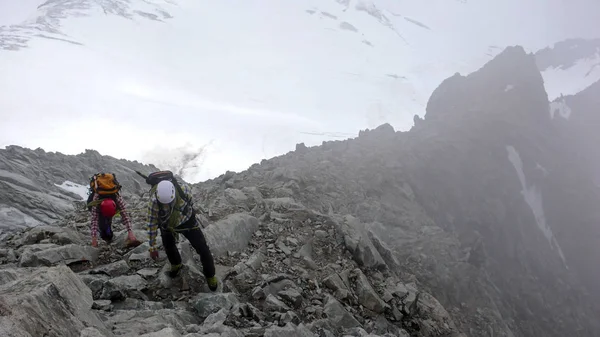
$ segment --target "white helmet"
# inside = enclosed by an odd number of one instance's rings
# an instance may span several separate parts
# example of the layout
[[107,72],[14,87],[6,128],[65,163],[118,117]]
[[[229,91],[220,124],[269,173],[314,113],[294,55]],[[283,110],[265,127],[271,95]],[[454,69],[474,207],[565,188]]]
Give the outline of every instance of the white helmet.
[[164,181],[159,182],[157,186],[156,195],[158,202],[162,203],[163,204],[170,204],[175,198],[176,194],[175,187],[172,182],[171,182],[167,180],[162,180]]

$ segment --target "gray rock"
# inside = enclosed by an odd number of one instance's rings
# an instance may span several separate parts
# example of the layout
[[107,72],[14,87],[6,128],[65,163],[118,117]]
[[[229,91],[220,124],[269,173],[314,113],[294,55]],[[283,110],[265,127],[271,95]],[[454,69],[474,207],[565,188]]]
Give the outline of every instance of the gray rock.
[[111,310],[112,306],[112,302],[109,300],[96,300],[93,302],[92,309],[108,311]]
[[225,254],[229,251],[240,251],[246,248],[251,239],[253,234],[258,228],[258,221],[256,218],[243,213],[236,213],[228,216],[224,219],[208,226],[204,230],[204,235],[213,255],[217,257]]
[[112,303],[112,308],[115,310],[157,310],[165,308],[165,304],[161,302],[142,300],[131,298],[126,298],[121,301],[116,301]]
[[113,300],[118,299],[122,299],[129,297],[146,298],[140,291],[147,288],[147,283],[140,275],[124,275],[111,279],[104,283],[103,289],[100,298]]
[[178,331],[173,328],[169,327],[168,327],[159,331],[148,333],[139,336],[142,337],[180,337],[182,336]]
[[301,321],[297,314],[291,310],[280,316],[280,326],[282,322],[284,324],[291,323],[296,324],[296,325],[301,323]]
[[378,295],[372,287],[367,277],[363,274],[361,270],[357,268],[352,272],[352,276],[356,278],[356,283],[354,291],[358,299],[358,302],[365,307],[377,313],[383,313],[385,309],[389,307]]
[[276,294],[278,295],[285,300],[290,302],[293,306],[297,308],[301,306],[302,305],[303,297],[301,293],[297,290],[293,288],[281,291]]
[[217,312],[222,309],[230,310],[235,304],[240,303],[236,296],[232,293],[199,293],[195,298],[190,299],[190,303],[196,311],[200,317],[205,318],[212,314]]
[[90,246],[84,246],[72,244],[63,246],[55,247],[38,251],[34,251],[33,249],[25,249],[19,260],[19,267],[50,266],[61,264],[69,265],[78,262],[95,262],[98,256],[98,249]]
[[354,260],[362,266],[368,268],[385,268],[386,266],[385,262],[369,238],[368,232],[364,224],[354,217],[349,215],[347,215],[335,223],[337,232],[344,238],[345,246],[352,255]]
[[286,255],[288,256],[291,255],[292,251],[282,242],[279,242],[278,244],[278,248]]
[[[122,247],[126,246],[128,237],[128,232],[127,230],[123,230],[114,233],[114,237],[110,244],[114,246],[121,247]],[[147,233],[145,230],[141,229],[135,229],[135,228],[132,230],[137,240],[142,241],[142,244],[146,239],[147,241]]]
[[116,262],[98,267],[89,271],[89,274],[104,274],[109,276],[114,277],[127,273],[130,269],[129,265],[125,261],[121,260]]
[[93,327],[87,327],[80,332],[80,337],[107,337],[107,336],[97,329]]
[[158,268],[143,268],[145,269],[141,269],[136,272],[139,275],[145,278],[148,278],[154,276],[158,273]]
[[383,240],[381,240],[373,231],[368,231],[369,237],[374,246],[387,265],[390,270],[396,272],[400,272],[401,268],[400,264],[394,255],[392,251]]
[[18,259],[14,250],[15,249],[0,249],[0,264],[6,264],[16,262]]
[[429,318],[422,322],[420,328],[423,336],[433,336],[458,334],[459,332],[454,322],[447,311],[445,309],[434,297],[427,293],[420,292],[416,301],[416,309],[421,314]]
[[225,320],[226,320],[229,313],[229,309],[223,308],[217,312],[212,314],[207,317],[200,328],[199,332],[204,334],[213,333],[218,333],[220,334],[232,330],[232,328],[224,325]]
[[283,336],[290,337],[318,337],[314,334],[302,324],[297,326],[291,323],[287,323],[284,327],[272,327],[267,329],[264,334],[264,337],[279,337]]
[[360,327],[361,325],[335,298],[329,295],[325,304],[324,311],[332,325],[337,327],[338,326],[344,328]]
[[265,297],[270,294],[273,295],[277,295],[279,292],[290,289],[295,289],[298,287],[295,282],[288,278],[284,278],[276,282],[268,282],[268,285],[262,288],[262,293],[263,293]]
[[45,239],[50,239],[50,242],[61,245],[70,244],[78,244],[82,243],[83,238],[75,231],[69,228],[54,226],[38,226],[26,231],[21,240],[21,245],[30,245],[38,243]]
[[263,246],[262,248],[254,252],[248,259],[245,263],[248,267],[252,268],[254,271],[258,271],[262,263],[265,259],[266,257],[265,252],[266,254],[266,248]]
[[325,239],[329,236],[327,232],[323,230],[316,230],[315,232],[315,236],[320,239]]
[[16,280],[0,285],[0,311],[2,312],[0,328],[0,335],[5,336],[68,336],[79,337],[80,331],[87,327],[94,327],[104,333],[108,333],[106,327],[95,312],[91,310],[93,303],[91,290],[84,284],[78,276],[65,266],[58,266],[49,268],[37,268],[17,276]]
[[[128,261],[151,261],[148,251],[149,245],[147,241],[136,247],[124,255],[124,259]],[[162,249],[162,240],[160,234],[157,238],[156,246],[159,251],[159,261],[163,261],[166,259],[166,255]],[[138,240],[142,239],[138,237]]]
[[324,285],[334,292],[334,296],[339,300],[343,300],[347,298],[350,294],[350,292],[346,285],[339,275],[340,274],[334,273],[323,280]]
[[224,195],[228,201],[234,204],[241,204],[245,203],[248,199],[248,198],[243,191],[236,189],[228,188],[224,190]]
[[178,331],[184,331],[186,326],[193,324],[200,324],[200,319],[196,314],[186,310],[178,309],[160,309],[156,310],[119,310],[113,311],[106,321],[106,323],[112,330],[115,335],[128,336],[138,336],[149,333],[157,332],[166,328],[172,328]]
[[80,274],[79,277],[90,289],[92,291],[92,295],[94,299],[99,299],[102,293],[102,288],[103,290],[104,285],[110,278],[109,276],[102,274],[95,275],[85,274]]
[[285,312],[290,310],[290,308],[284,303],[273,295],[269,294],[266,298],[263,305],[264,305],[264,309],[267,311],[274,312]]
[[337,273],[334,273],[329,276],[323,280],[323,284],[333,291],[335,291],[339,289],[344,289],[348,290],[345,284]]
[[0,285],[6,284],[12,282],[32,273],[35,269],[31,268],[24,268],[20,269],[12,268],[8,268],[6,269],[0,269]]

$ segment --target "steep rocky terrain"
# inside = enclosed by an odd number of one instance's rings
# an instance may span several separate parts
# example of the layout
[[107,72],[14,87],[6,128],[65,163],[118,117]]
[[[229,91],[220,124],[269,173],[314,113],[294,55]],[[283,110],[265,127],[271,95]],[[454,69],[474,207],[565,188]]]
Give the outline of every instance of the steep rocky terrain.
[[85,189],[91,176],[100,171],[114,172],[120,182],[128,193],[139,193],[145,191],[144,182],[139,180],[135,170],[146,172],[157,171],[155,167],[125,160],[118,160],[112,157],[100,155],[97,151],[89,150],[84,153],[74,156],[64,155],[60,153],[46,152],[41,149],[32,150],[16,146],[9,146],[5,149],[0,149],[0,236],[7,230],[45,224],[49,224],[75,209],[74,202],[87,198]]
[[[413,273],[423,286],[438,298],[455,319],[461,330],[473,336],[498,335],[591,336],[598,333],[598,325],[593,318],[598,309],[595,299],[598,293],[595,263],[598,252],[595,240],[600,218],[596,206],[600,201],[598,185],[593,183],[593,168],[574,156],[586,151],[578,145],[587,141],[578,137],[582,130],[574,124],[571,129],[556,127],[533,55],[527,55],[522,48],[511,47],[478,71],[466,77],[457,74],[447,80],[432,94],[424,121],[416,117],[416,126],[408,133],[394,132],[390,125],[362,133],[357,139],[340,142],[328,142],[317,148],[306,149],[299,145],[294,153],[261,163],[238,175],[223,176],[220,185],[235,187],[254,186],[277,187],[273,193],[280,197],[294,197],[314,209],[331,214],[352,214],[396,252],[401,269]],[[597,109],[591,93],[583,92],[572,100],[581,102],[581,119],[592,123]],[[586,156],[596,158],[593,152],[587,152]],[[577,143],[564,138],[581,139]],[[210,201],[210,192],[202,198]]]
[[[417,117],[410,132],[395,132],[389,124],[361,132],[357,138],[309,148],[300,143],[293,152],[256,164],[241,173],[229,172],[215,179],[193,186],[200,218],[213,253],[217,256],[222,289],[213,295],[205,287],[198,260],[185,241],[179,243],[187,266],[182,276],[171,281],[163,273],[168,266],[161,251],[160,262],[149,261],[146,243],[134,249],[124,248],[125,232],[119,232],[113,244],[96,249],[90,247],[87,214],[79,209],[52,224],[14,233],[2,242],[0,277],[0,333],[9,336],[282,336],[600,336],[598,273],[595,263],[600,257],[597,243],[600,199],[593,126],[598,117],[598,83],[579,94],[549,103],[534,56],[517,47],[509,47],[474,74],[449,77],[432,93],[424,120]],[[135,194],[127,194],[138,237],[144,237],[144,199]]]
[[[240,190],[229,188],[211,198],[208,215],[213,220],[210,225],[204,218],[205,234],[218,263],[217,273],[222,282],[220,291],[212,294],[206,289],[196,253],[192,254],[188,243],[184,241],[179,245],[187,267],[180,277],[171,280],[164,273],[168,267],[163,253],[159,262],[150,261],[146,243],[132,250],[124,248],[125,232],[117,223],[117,237],[111,245],[92,248],[89,244],[89,232],[86,211],[74,212],[55,226],[41,226],[12,236],[4,242],[0,254],[0,304],[2,336],[187,336],[332,336],[462,336],[448,313],[431,294],[419,290],[414,277],[401,271],[392,251],[378,238],[368,233],[358,220],[350,216],[327,215],[307,208],[293,198],[271,195],[275,191],[249,187]],[[132,195],[127,199],[132,206],[137,234],[141,237],[145,202]]]

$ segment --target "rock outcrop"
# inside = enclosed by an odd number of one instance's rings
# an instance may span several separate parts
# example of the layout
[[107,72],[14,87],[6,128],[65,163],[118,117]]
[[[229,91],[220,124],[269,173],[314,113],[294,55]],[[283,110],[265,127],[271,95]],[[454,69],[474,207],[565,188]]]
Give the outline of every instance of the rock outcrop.
[[51,152],[46,152],[41,149],[32,150],[16,146],[9,146],[4,149],[0,149],[0,238],[7,229],[22,228],[50,224],[73,210],[77,207],[77,201],[82,200],[82,195],[89,183],[89,178],[94,174],[100,171],[114,172],[127,193],[141,193],[147,190],[143,180],[134,172],[137,170],[146,173],[158,170],[156,167],[100,155],[97,151],[88,150],[84,153],[74,156]]
[[[600,255],[597,243],[600,200],[597,157],[591,144],[598,139],[592,125],[597,119],[597,85],[577,95],[563,98],[571,112],[554,114],[535,60],[520,47],[510,47],[474,74],[449,77],[432,95],[425,116],[410,132],[396,132],[389,124],[360,132],[359,138],[325,143],[317,147],[298,146],[295,151],[193,186],[200,221],[216,258],[221,286],[217,293],[207,291],[198,257],[184,239],[179,244],[185,266],[181,276],[171,279],[164,274],[168,267],[163,251],[158,262],[148,259],[147,244],[125,249],[123,227],[115,221],[116,238],[112,244],[90,249],[86,211],[69,211],[54,224],[11,233],[0,245],[0,310],[3,330],[10,336],[35,335],[43,325],[48,336],[361,336],[600,336],[598,269],[594,266]],[[136,234],[144,238],[144,196],[128,194]],[[51,303],[58,307],[30,306],[8,311],[26,295],[30,302]],[[63,296],[78,298],[77,307]],[[76,328],[65,333],[65,323]]]

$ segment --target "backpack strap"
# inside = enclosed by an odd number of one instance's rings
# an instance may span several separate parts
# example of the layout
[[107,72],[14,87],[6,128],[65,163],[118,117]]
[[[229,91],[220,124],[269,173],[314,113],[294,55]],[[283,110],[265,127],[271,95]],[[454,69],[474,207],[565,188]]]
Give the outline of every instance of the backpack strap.
[[173,178],[172,182],[174,185],[177,191],[177,192],[180,196],[185,202],[185,206],[183,212],[186,215],[189,210],[189,206],[190,208],[191,201],[185,193],[179,184],[177,180],[178,179]]

